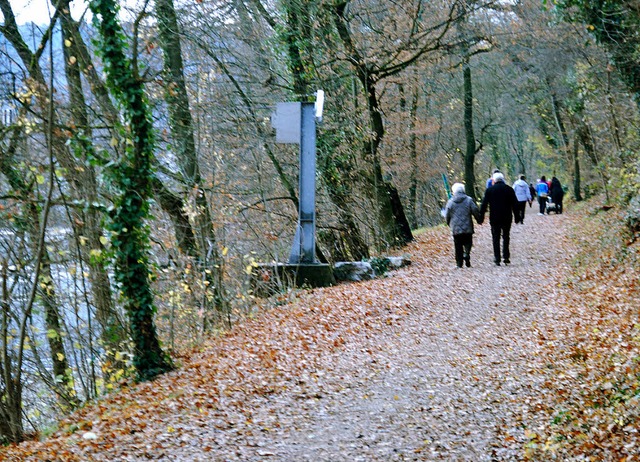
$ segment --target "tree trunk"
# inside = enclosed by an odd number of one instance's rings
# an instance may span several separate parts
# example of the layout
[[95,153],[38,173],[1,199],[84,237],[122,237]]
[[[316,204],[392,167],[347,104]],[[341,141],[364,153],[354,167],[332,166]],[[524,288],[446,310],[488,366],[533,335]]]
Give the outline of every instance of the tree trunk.
[[[194,231],[187,215],[184,211],[185,207],[184,199],[174,194],[154,175],[152,179],[153,192],[159,205],[169,217],[174,227],[174,232],[178,248],[182,253],[196,258],[198,254]],[[78,23],[66,15],[68,19],[68,29],[69,37],[73,40],[72,44],[82,70],[88,81],[92,92],[96,97],[102,111],[102,115],[106,118],[110,126],[117,125],[119,116],[118,112],[112,103],[108,90],[98,74],[96,67],[92,62],[90,54],[79,30]]]
[[[43,254],[42,263],[42,279],[34,282],[38,285],[41,293],[47,327],[52,333],[48,336],[54,377],[62,384],[57,389],[61,405],[66,408],[75,406],[77,402],[73,388],[73,381],[62,339],[63,335],[51,270],[49,257],[45,247]],[[52,96],[38,62],[39,55],[32,53],[20,34],[12,9],[7,0],[0,0],[0,7],[5,19],[5,23],[2,32],[18,53],[25,67],[29,71],[31,88],[38,104],[43,113],[49,115],[44,118],[49,120],[49,128],[54,127],[54,113],[51,109],[49,100]],[[67,162],[69,158],[64,146],[50,128],[44,132],[47,141],[56,158],[68,169],[72,166]],[[35,205],[27,205],[31,226],[31,239],[34,244],[39,241],[38,235],[40,224],[39,216]],[[26,197],[31,193],[29,188],[20,178],[18,174],[14,172],[8,174],[10,181],[17,182],[12,186]],[[17,131],[9,151],[1,161],[5,172],[13,168],[9,159],[13,158],[18,136]]]
[[[408,149],[410,165],[409,178],[408,203],[407,209],[407,221],[409,222],[411,229],[417,228],[417,209],[416,211],[417,180],[416,176],[418,167],[417,164],[416,139],[415,131],[418,97],[418,87],[415,85],[412,97],[411,106],[409,110],[409,116],[407,132],[409,138]],[[402,115],[407,112],[407,101],[406,99],[404,85],[400,83],[398,86],[400,111]]]
[[203,182],[198,163],[192,117],[189,107],[189,99],[185,82],[180,33],[173,0],[156,0],[156,9],[161,47],[163,51],[166,80],[165,97],[169,110],[169,118],[177,157],[185,183],[195,196],[196,214],[195,218],[196,238],[199,250],[197,258],[202,271],[207,275],[213,295],[214,306],[221,313],[227,313],[230,308],[224,289],[222,260],[218,248],[208,201],[203,189]]
[[401,202],[396,189],[391,183],[385,180],[382,171],[378,148],[384,136],[384,125],[377,97],[376,80],[376,73],[368,67],[364,58],[360,56],[353,43],[344,15],[346,7],[348,2],[338,2],[334,7],[334,20],[338,33],[348,55],[348,59],[354,68],[368,102],[367,108],[371,127],[370,139],[364,143],[363,158],[371,158],[372,168],[372,175],[370,180],[375,192],[373,198],[377,203],[378,222],[381,230],[382,239],[384,246],[396,247],[403,246],[413,240],[413,236]]
[[551,94],[551,98],[554,117],[561,139],[562,143],[562,150],[564,154],[563,161],[567,161],[570,157],[569,142],[569,138],[563,120],[561,112],[561,104],[556,95],[552,90]]
[[[39,267],[35,290],[39,294],[44,311],[44,319],[47,330],[47,337],[52,365],[54,391],[58,397],[59,403],[64,409],[74,408],[77,404],[71,373],[65,351],[56,291],[53,281],[49,252],[44,245],[40,254],[38,250],[41,239],[42,226],[38,209],[34,201],[30,201],[33,192],[14,168],[14,152],[20,132],[15,131],[8,151],[0,153],[0,170],[6,177],[10,186],[26,200],[25,210],[27,217],[29,240],[34,259],[39,255],[39,261],[35,260]],[[6,332],[3,332],[3,357],[2,361],[6,398],[5,406],[0,406],[7,415],[7,423],[12,441],[19,442],[22,438],[22,380],[21,376],[22,364],[20,351],[17,355],[16,373],[14,374],[12,363],[9,355]],[[9,306],[5,272],[2,280],[3,330],[8,326],[8,312]],[[31,308],[27,307],[23,317],[28,318]],[[6,271],[8,265],[2,264],[2,270]]]
[[172,369],[172,364],[160,346],[153,320],[155,309],[150,284],[150,271],[148,261],[149,232],[145,224],[148,215],[152,176],[151,171],[151,162],[153,155],[153,141],[152,126],[145,99],[142,81],[138,78],[136,69],[126,56],[122,29],[116,16],[115,0],[94,0],[90,4],[101,39],[99,43],[105,64],[107,80],[115,96],[123,107],[132,142],[127,148],[114,176],[114,181],[121,192],[115,203],[111,227],[114,234],[112,241],[116,258],[116,279],[119,283],[124,297],[124,303],[129,319],[134,346],[134,363],[140,379],[148,380]]
[[365,92],[368,96],[368,108],[372,131],[372,139],[364,144],[364,158],[371,157],[373,166],[373,182],[376,193],[375,198],[378,203],[378,218],[386,245],[393,247],[402,247],[414,239],[402,205],[396,189],[390,182],[384,179],[382,171],[378,148],[384,136],[385,131],[377,96],[377,92],[374,80],[369,72],[360,68],[358,73]]
[[[305,40],[311,40],[306,35],[301,23],[305,15],[300,10],[301,6],[297,0],[284,0],[284,5],[286,20],[285,39],[288,52],[288,66],[293,78],[293,91],[299,97],[301,101],[305,101],[309,94],[309,88],[307,63],[303,62],[301,47],[305,45]],[[306,46],[310,45],[307,41]]]
[[[89,278],[93,304],[96,308],[97,318],[101,328],[101,337],[106,358],[102,368],[107,380],[112,372],[126,367],[122,360],[116,360],[117,353],[123,349],[127,338],[123,323],[114,306],[109,276],[105,265],[91,257],[91,251],[99,250],[102,254],[105,249],[102,241],[101,218],[94,207],[86,207],[82,215],[72,208],[72,222],[76,238],[86,237],[88,245],[78,245],[82,258],[89,268]],[[69,13],[69,1],[60,6],[63,11],[61,15],[62,47],[64,51],[65,73],[67,79],[72,119],[71,124],[80,136],[88,140],[92,137],[86,110],[87,107],[83,91],[79,63],[75,57],[81,53],[81,47],[78,43],[74,33],[76,25]],[[98,202],[96,175],[93,166],[85,165],[76,180],[82,197],[86,204],[93,204]]]
[[[342,155],[340,159],[334,159],[335,147],[326,141],[329,137],[320,133],[318,137],[319,151],[318,155],[320,159],[318,166],[319,175],[325,186],[332,204],[337,208],[340,222],[343,227],[338,234],[319,233],[318,238],[327,247],[331,249],[341,249],[340,254],[358,260],[368,258],[369,252],[350,207],[349,200],[352,194],[352,189],[348,180],[354,168],[350,159]],[[288,53],[287,65],[293,79],[293,90],[300,101],[306,101],[310,94],[310,68],[313,68],[312,52],[307,52],[308,59],[304,61],[303,56],[304,47],[308,50],[313,48],[313,38],[310,34],[310,4],[294,0],[288,0],[283,3],[286,24],[285,31],[285,43]],[[275,24],[261,6],[259,1],[253,1],[270,25],[275,28]],[[282,181],[294,198],[295,193],[289,185],[289,181]],[[321,261],[326,261],[317,247],[316,251]],[[281,171],[276,160],[274,163],[282,179]],[[337,238],[341,239],[340,244],[331,241]],[[334,161],[342,167],[337,169]]]
[[611,70],[607,67],[607,81],[605,93],[606,91],[607,106],[610,118],[611,128],[612,135],[615,143],[616,148],[619,154],[622,150],[622,142],[620,136],[621,131],[617,116],[613,99],[611,92]]
[[409,222],[413,230],[419,227],[417,219],[418,213],[418,204],[417,200],[418,182],[417,174],[419,169],[418,162],[417,141],[416,128],[419,99],[419,87],[415,85],[410,112],[409,141],[409,151],[411,166],[409,192]]
[[463,61],[464,97],[464,122],[466,146],[464,161],[464,175],[466,187],[466,193],[474,200],[476,200],[476,182],[474,168],[475,164],[476,142],[473,124],[473,99],[471,71],[469,63],[469,58],[465,57]]
[[573,193],[576,201],[582,201],[583,199],[581,193],[581,179],[579,157],[579,141],[577,133],[574,141],[573,152],[573,167],[574,172],[573,179],[574,177],[573,186]]
[[600,178],[607,203],[609,203],[610,199],[608,189],[608,179],[605,172],[605,166],[601,163],[590,134],[589,128],[583,120],[578,124],[577,135],[580,143],[584,148],[587,155],[591,160]]
[[17,443],[22,442],[24,433],[22,415],[22,385],[21,380],[16,380],[13,366],[12,357],[9,353],[9,327],[10,313],[9,292],[7,282],[8,265],[6,259],[0,263],[0,283],[1,287],[0,294],[0,339],[1,343],[0,372],[2,376],[0,383],[4,385],[0,390],[0,445],[8,442]]
[[331,201],[337,208],[341,228],[338,235],[332,234],[332,239],[340,239],[339,243],[330,243],[328,247],[332,249],[333,261],[350,259],[354,261],[358,261],[369,258],[369,250],[361,234],[355,218],[351,212],[349,204],[352,194],[349,180],[353,175],[354,166],[348,153],[340,155],[332,146],[323,147],[319,153],[319,161],[318,166],[321,173],[320,177],[325,186]]

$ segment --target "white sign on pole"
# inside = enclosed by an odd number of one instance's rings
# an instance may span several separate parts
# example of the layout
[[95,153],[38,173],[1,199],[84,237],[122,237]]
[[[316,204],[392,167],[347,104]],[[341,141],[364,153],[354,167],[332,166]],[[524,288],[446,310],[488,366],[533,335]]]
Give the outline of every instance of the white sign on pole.
[[323,108],[324,102],[324,91],[322,90],[318,90],[316,94],[315,109],[315,116],[318,122],[322,121]]
[[276,143],[292,143],[299,144],[301,139],[301,102],[283,102],[277,103],[276,110],[272,115],[271,122],[276,131]]

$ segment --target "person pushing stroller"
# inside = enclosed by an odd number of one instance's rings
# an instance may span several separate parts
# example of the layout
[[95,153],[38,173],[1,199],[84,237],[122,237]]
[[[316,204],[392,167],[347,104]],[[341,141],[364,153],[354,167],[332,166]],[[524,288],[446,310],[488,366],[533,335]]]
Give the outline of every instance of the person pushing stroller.
[[552,202],[555,206],[554,210],[557,214],[561,214],[563,210],[563,203],[564,191],[562,186],[560,182],[557,177],[553,176],[551,180],[551,184],[549,194]]
[[536,193],[538,198],[539,206],[539,211],[538,215],[544,215],[546,209],[546,205],[548,200],[549,190],[549,186],[546,180],[546,176],[542,176],[538,182],[536,186]]

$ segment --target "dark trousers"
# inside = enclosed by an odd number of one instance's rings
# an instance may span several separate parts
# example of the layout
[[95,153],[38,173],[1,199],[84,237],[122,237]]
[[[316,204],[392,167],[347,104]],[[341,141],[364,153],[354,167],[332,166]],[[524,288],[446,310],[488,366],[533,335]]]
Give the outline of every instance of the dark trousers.
[[519,201],[517,204],[516,208],[516,212],[515,223],[523,223],[524,217],[525,217],[525,213],[527,201]]
[[472,234],[468,233],[463,234],[458,234],[453,236],[454,242],[455,258],[457,266],[462,267],[463,258],[469,258],[472,246]]
[[501,250],[500,246],[502,238],[502,256],[505,262],[510,262],[510,251],[509,247],[510,241],[510,234],[511,222],[506,222],[504,223],[491,223],[491,230],[494,254],[494,259],[496,263],[500,263],[501,259]]
[[540,213],[544,214],[545,213],[546,205],[548,199],[549,198],[545,197],[538,196],[539,205],[539,209]]

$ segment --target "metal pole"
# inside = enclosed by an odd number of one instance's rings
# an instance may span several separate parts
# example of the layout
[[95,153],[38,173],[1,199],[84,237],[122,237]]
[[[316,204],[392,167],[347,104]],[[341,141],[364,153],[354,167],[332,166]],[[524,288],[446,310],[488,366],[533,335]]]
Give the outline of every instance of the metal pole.
[[302,233],[301,248],[302,252],[301,263],[315,263],[315,185],[316,163],[316,135],[315,112],[313,103],[302,103],[300,159],[300,225],[302,229]]
[[300,164],[299,187],[299,216],[298,227],[290,256],[289,263],[302,263],[311,264],[316,263],[315,252],[315,183],[316,161],[316,128],[314,103],[302,103],[301,110]]

